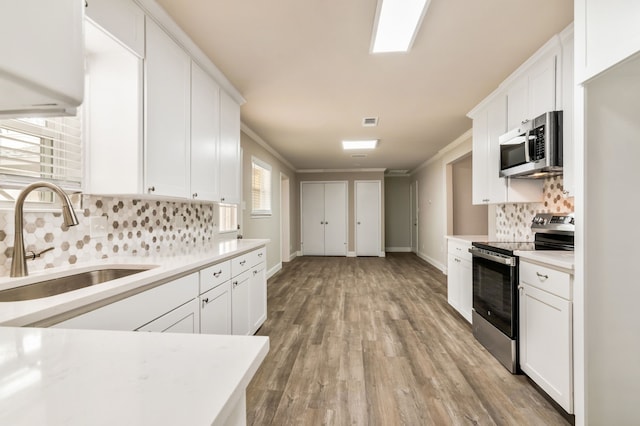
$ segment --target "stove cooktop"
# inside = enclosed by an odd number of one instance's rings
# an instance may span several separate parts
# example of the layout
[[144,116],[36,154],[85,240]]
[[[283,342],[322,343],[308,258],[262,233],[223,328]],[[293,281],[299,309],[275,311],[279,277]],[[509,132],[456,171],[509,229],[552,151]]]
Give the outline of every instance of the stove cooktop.
[[472,245],[481,248],[498,252],[507,255],[513,255],[515,251],[562,250],[565,251],[573,251],[573,244],[552,243],[554,244],[543,242],[473,242]]

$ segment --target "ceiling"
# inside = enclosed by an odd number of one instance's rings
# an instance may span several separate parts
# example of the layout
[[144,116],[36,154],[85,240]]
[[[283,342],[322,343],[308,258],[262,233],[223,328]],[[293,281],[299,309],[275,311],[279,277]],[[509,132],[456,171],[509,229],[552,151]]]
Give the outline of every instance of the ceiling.
[[[372,28],[378,0],[157,0],[242,94],[247,102],[241,107],[242,121],[297,169],[343,169],[364,168],[413,169],[472,127],[466,114],[551,37],[573,21],[573,0],[432,0],[412,48],[408,53],[369,54]],[[341,139],[380,139],[379,147],[364,158],[351,158],[352,152],[342,152]],[[362,127],[363,117],[379,117],[378,127]]]

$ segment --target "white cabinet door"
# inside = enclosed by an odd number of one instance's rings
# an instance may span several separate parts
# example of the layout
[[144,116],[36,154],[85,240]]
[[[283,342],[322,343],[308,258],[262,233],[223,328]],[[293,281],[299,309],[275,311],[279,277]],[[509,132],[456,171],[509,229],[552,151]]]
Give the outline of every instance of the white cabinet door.
[[155,319],[192,300],[198,295],[198,274],[194,273],[177,279],[116,302],[64,321],[54,325],[55,328],[114,330],[133,331]]
[[0,45],[0,112],[21,111],[24,117],[30,115],[24,111],[44,111],[49,110],[60,113],[66,109],[77,107],[83,102],[84,88],[84,41],[82,37],[84,21],[84,2],[76,0],[40,1],[9,0],[1,2],[2,16],[2,41]]
[[254,334],[267,319],[267,291],[266,270],[265,263],[263,262],[252,268],[249,286],[249,298],[250,326],[251,324],[250,334]]
[[167,196],[182,197],[189,197],[190,129],[190,91],[191,60],[185,51],[177,44],[154,22],[149,17],[146,21],[146,55],[145,62],[146,84],[146,120],[145,157],[146,161],[145,176],[146,190],[150,193]]
[[519,126],[526,120],[530,119],[528,112],[528,105],[529,107],[528,96],[529,91],[528,88],[529,84],[527,76],[523,75],[515,81],[510,86],[507,91],[507,129],[510,130]]
[[241,171],[240,144],[240,107],[237,102],[230,97],[226,92],[220,89],[220,124],[219,157],[220,164],[219,171],[220,201],[227,203],[234,203],[238,204],[240,201],[240,175]]
[[640,3],[636,0],[575,0],[576,70],[577,83],[583,83],[621,61],[640,51]]
[[381,181],[355,181],[355,202],[356,206],[355,210],[356,256],[380,256],[381,250],[381,225],[380,221],[381,213]]
[[557,54],[550,54],[543,57],[529,70],[528,75],[529,84],[528,87],[528,114],[530,120],[546,112],[556,110],[556,99],[557,95],[556,88],[556,70]]
[[303,255],[324,255],[324,183],[308,183],[306,182],[301,184],[301,204],[302,244],[302,251]]
[[198,300],[194,299],[186,304],[181,306],[138,329],[135,331],[148,332],[158,332],[187,333],[196,334],[200,332]]
[[473,204],[493,204],[506,202],[507,198],[506,185],[506,179],[499,177],[500,159],[498,137],[506,131],[506,94],[498,94],[486,107],[473,116],[473,189]]
[[191,195],[194,199],[208,201],[219,201],[219,181],[218,141],[220,132],[219,123],[220,116],[219,105],[219,87],[211,77],[196,64],[192,62],[191,77],[191,162],[190,166],[191,178]]
[[345,182],[338,182],[334,183],[325,183],[325,198],[324,213],[325,221],[324,254],[328,256],[346,256],[347,252],[347,186]]
[[459,311],[461,304],[460,298],[461,296],[460,289],[461,275],[460,264],[460,259],[451,254],[448,254],[447,281],[447,300],[449,304]]
[[520,365],[522,370],[569,413],[573,413],[573,403],[572,384],[573,380],[572,347],[572,302],[525,284],[520,286],[519,317],[520,337],[519,341],[520,349]]
[[227,281],[222,284],[208,291],[200,296],[200,333],[205,334],[231,334],[232,330],[231,322],[232,322],[231,314],[232,310],[231,301],[231,281]]
[[248,335],[250,331],[249,306],[249,300],[251,271],[247,271],[231,279],[232,291],[232,335]]

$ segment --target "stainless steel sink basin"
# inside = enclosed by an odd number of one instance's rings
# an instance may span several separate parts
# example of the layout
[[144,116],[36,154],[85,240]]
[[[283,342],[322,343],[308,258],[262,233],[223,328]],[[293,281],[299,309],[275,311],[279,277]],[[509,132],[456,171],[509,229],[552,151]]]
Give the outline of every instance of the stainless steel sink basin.
[[75,274],[22,286],[0,291],[0,302],[24,301],[42,298],[60,294],[102,283],[149,270],[151,268],[135,268],[131,269],[125,268],[104,268]]

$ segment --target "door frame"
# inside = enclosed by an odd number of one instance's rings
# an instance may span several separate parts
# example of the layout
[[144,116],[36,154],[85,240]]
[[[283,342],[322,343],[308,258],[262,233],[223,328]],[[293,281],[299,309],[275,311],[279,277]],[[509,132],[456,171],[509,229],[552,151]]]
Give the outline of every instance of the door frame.
[[411,224],[412,228],[411,233],[411,246],[412,250],[415,254],[419,253],[419,190],[419,182],[417,179],[411,184],[410,191],[410,196]]
[[358,248],[358,231],[359,227],[357,226],[358,214],[357,208],[358,204],[358,183],[376,183],[378,187],[378,218],[377,231],[378,235],[377,242],[377,247],[378,257],[385,257],[385,253],[382,249],[382,180],[355,180],[354,183],[354,243],[355,255],[359,257]]
[[291,246],[290,205],[290,178],[285,174],[280,171],[280,244],[281,262],[289,262],[291,259],[290,245]]

